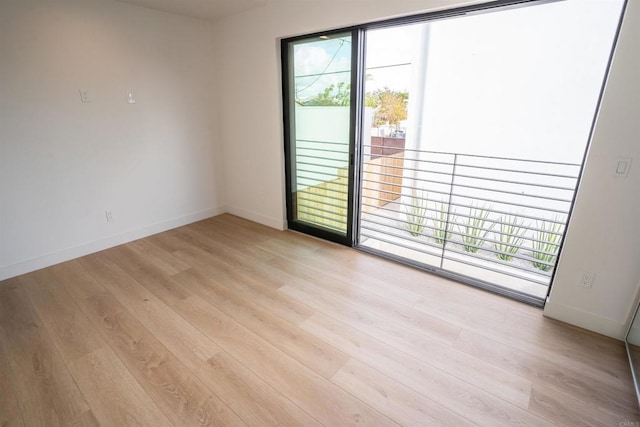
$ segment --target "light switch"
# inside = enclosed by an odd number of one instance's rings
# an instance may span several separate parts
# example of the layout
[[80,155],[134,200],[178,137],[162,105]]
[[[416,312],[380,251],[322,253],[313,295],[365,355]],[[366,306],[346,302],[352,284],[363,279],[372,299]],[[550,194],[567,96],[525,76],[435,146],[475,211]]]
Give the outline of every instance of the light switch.
[[81,102],[85,103],[89,103],[90,101],[88,94],[89,93],[85,90],[81,89],[79,90],[81,101]]
[[618,158],[617,161],[616,170],[615,175],[621,177],[627,177],[628,175],[632,160],[631,158]]
[[135,104],[136,102],[134,95],[132,91],[128,91],[127,94],[127,103],[131,104]]

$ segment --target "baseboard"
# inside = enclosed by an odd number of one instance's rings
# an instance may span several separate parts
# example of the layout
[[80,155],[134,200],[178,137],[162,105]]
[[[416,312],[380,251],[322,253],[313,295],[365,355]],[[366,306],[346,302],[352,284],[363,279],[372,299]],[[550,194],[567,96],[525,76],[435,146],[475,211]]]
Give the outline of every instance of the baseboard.
[[286,225],[284,219],[280,218],[269,217],[249,210],[228,206],[227,205],[224,209],[226,212],[243,218],[251,221],[259,223],[278,230],[286,230]]
[[561,304],[553,304],[552,299],[545,305],[544,312],[544,316],[577,326],[594,332],[620,340],[624,339],[627,329],[627,325],[611,319],[602,317]]
[[45,255],[25,261],[2,267],[0,267],[0,280],[3,280],[50,266],[126,243],[155,234],[205,219],[224,213],[224,210],[220,208],[212,208],[170,220],[161,222],[84,244]]

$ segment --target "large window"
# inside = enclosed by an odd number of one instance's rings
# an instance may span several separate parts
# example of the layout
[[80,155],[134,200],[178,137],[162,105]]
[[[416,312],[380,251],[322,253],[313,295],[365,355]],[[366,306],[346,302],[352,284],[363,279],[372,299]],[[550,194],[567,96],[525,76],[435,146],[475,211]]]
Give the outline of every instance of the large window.
[[569,0],[554,2],[529,2],[517,5],[485,5],[483,10],[468,9],[363,26],[343,33],[323,34],[283,41],[287,140],[290,227],[317,234],[342,236],[337,241],[541,305],[548,293],[568,222],[623,5],[623,0]]

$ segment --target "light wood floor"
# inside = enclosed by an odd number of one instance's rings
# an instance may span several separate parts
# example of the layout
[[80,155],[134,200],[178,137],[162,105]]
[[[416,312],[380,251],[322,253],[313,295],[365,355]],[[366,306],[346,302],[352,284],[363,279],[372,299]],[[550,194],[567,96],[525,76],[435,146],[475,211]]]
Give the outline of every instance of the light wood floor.
[[544,318],[538,309],[345,248],[291,232],[279,232],[226,214],[0,283],[0,425],[194,426],[199,425],[399,425],[590,425],[617,426],[640,420],[623,344]]

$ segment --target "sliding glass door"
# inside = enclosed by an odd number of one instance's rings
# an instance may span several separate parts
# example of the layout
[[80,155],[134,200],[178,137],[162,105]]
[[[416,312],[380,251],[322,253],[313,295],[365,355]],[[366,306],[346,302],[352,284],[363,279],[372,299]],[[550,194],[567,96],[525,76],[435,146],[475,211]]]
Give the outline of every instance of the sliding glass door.
[[282,41],[288,217],[289,228],[339,242],[537,305],[543,305],[559,258],[624,1],[593,2],[567,0],[558,2],[513,0],[364,25],[355,29],[289,39]]
[[357,42],[357,32],[345,32],[320,34],[282,42],[285,122],[285,143],[287,178],[287,207],[289,228],[350,245],[353,237],[353,196],[355,140],[355,101],[356,87],[355,58]]
[[569,1],[532,3],[527,7],[497,8],[488,13],[464,14],[417,23],[368,29],[365,53],[365,100],[362,145],[362,187],[358,247],[534,304],[543,304],[552,280],[578,184],[585,152],[623,1],[591,2]]

